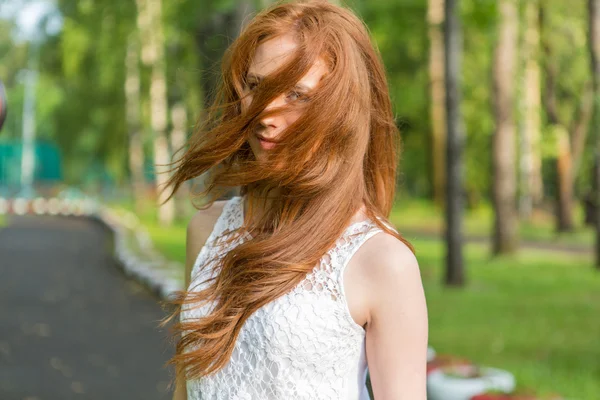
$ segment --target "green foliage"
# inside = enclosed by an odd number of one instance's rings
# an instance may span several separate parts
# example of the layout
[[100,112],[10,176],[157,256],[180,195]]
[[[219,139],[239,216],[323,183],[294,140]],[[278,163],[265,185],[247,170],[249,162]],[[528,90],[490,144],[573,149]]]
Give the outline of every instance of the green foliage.
[[402,181],[406,188],[414,193],[425,195],[430,192],[428,173],[430,156],[428,149],[431,148],[429,134],[430,128],[428,104],[428,52],[426,16],[427,8],[426,1],[416,0],[408,1],[388,1],[366,2],[362,4],[361,13],[381,54],[385,64],[396,115],[403,136]]
[[465,178],[464,185],[469,199],[487,198],[491,185],[492,168],[491,163],[491,149],[492,137],[495,127],[492,110],[491,76],[495,35],[495,23],[496,15],[495,8],[490,6],[480,8],[475,6],[476,1],[467,1],[463,10],[464,36],[464,55],[462,61],[463,71],[462,75],[463,95],[462,111],[464,119],[466,133],[465,152]]
[[[66,175],[72,184],[82,177],[81,166],[92,165],[89,160],[100,163],[115,180],[127,179],[127,133],[124,111],[125,52],[130,33],[135,32],[137,11],[135,1],[57,0],[57,5],[63,18],[63,28],[58,36],[45,38],[41,55],[42,70],[38,100],[40,123],[46,136],[59,142],[67,160]],[[404,190],[414,196],[428,196],[432,193],[430,100],[428,68],[429,47],[426,0],[351,0],[343,3],[355,10],[365,21],[384,60],[397,120],[404,139],[400,180]],[[211,100],[220,71],[219,64],[224,50],[236,33],[235,19],[239,2],[231,0],[175,0],[163,3],[163,18],[166,41],[167,77],[169,104],[183,101],[189,111],[189,125],[201,118],[205,105]],[[491,188],[491,139],[494,128],[491,81],[493,54],[496,37],[497,4],[493,1],[463,0],[460,5],[463,34],[462,83],[462,110],[465,126],[465,189],[471,202],[486,201]],[[558,105],[560,118],[570,124],[575,116],[584,86],[589,82],[589,62],[586,45],[586,12],[584,3],[543,2],[546,17],[545,34],[552,48],[550,63],[558,69]],[[26,63],[27,47],[5,38],[12,27],[7,21],[0,22],[0,75],[7,85],[12,106],[5,134],[15,137],[19,135],[22,89],[16,77]],[[149,69],[142,66],[142,124],[147,158],[151,158],[152,145],[148,127],[150,117],[147,97],[150,75]],[[553,128],[544,127],[543,137],[544,157],[551,160],[555,155]],[[585,188],[587,173],[590,169],[591,152],[586,150],[579,180],[580,189]],[[253,2],[257,9],[269,2],[257,0]],[[547,174],[545,182],[553,177]]]

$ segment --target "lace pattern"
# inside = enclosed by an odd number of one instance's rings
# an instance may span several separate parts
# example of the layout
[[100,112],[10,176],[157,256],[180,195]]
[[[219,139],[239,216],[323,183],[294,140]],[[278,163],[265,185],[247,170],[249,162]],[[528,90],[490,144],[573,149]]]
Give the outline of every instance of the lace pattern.
[[[210,399],[255,400],[305,399],[316,400],[369,399],[365,383],[367,366],[365,352],[365,330],[352,319],[346,300],[343,285],[343,270],[352,256],[367,239],[382,230],[371,221],[367,220],[351,224],[332,248],[323,256],[318,264],[293,290],[262,307],[249,317],[240,331],[231,359],[224,368],[211,375],[187,381],[188,400]],[[193,268],[190,289],[202,288],[202,283],[215,272],[209,261],[221,257],[245,239],[241,237],[228,246],[215,245],[216,239],[241,226],[243,222],[243,197],[237,196],[227,202],[212,232],[197,258]],[[184,307],[181,316],[182,320],[200,318],[210,312],[209,305],[196,308]]]

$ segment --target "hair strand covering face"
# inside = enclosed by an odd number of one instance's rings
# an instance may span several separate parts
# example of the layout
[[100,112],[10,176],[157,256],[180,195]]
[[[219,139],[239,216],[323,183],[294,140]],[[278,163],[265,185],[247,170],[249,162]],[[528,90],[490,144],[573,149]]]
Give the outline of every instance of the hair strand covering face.
[[[387,220],[394,200],[400,140],[393,113],[383,64],[365,26],[351,11],[324,1],[278,3],[255,16],[228,49],[223,60],[221,89],[205,123],[200,126],[176,164],[169,182],[173,194],[185,181],[205,174],[205,189],[197,195],[208,199],[207,208],[227,189],[239,186],[249,200],[243,226],[226,240],[232,240],[246,232],[251,237],[218,260],[218,274],[204,291],[180,291],[174,302],[178,308],[163,324],[176,317],[184,304],[197,305],[212,301],[216,305],[211,314],[198,320],[177,323],[174,327],[176,333],[181,334],[172,363],[190,379],[210,374],[224,367],[232,354],[237,336],[247,318],[259,308],[290,291],[301,282],[342,234],[361,204],[365,203],[367,215],[385,231],[412,247],[406,240],[377,219]],[[265,108],[273,98],[290,89],[310,68],[319,56],[328,63],[328,71],[303,107],[301,117],[281,133],[277,146],[269,151],[266,160],[255,159],[247,141],[260,119],[267,115]],[[291,61],[262,81],[249,108],[242,111],[241,103],[244,93],[244,80],[256,48],[267,39],[291,33],[299,44]],[[276,188],[276,199],[258,223],[253,218],[254,200],[272,196]],[[268,114],[285,110],[269,110]]]

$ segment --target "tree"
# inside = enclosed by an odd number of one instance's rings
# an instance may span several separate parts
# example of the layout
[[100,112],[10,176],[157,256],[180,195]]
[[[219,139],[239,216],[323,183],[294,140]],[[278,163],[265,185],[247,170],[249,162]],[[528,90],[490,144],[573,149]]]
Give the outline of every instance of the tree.
[[461,73],[462,37],[458,6],[458,0],[446,0],[445,9],[445,51],[446,103],[448,142],[447,143],[447,197],[446,216],[447,226],[446,231],[447,253],[445,282],[449,285],[464,285],[465,280],[462,254],[463,240],[462,231],[463,197],[463,170],[462,159],[464,134],[462,118],[460,113],[461,93],[461,84],[460,77]]
[[[588,39],[590,56],[593,84],[594,123],[593,126],[595,137],[595,170],[596,168],[594,187],[595,190],[594,197],[596,209],[600,206],[600,0],[588,0],[588,5],[589,25],[588,29],[589,41]],[[596,230],[596,256],[595,263],[597,268],[600,269],[600,218],[597,211],[596,214],[595,224]]]
[[521,174],[520,197],[520,213],[526,220],[530,217],[533,206],[540,203],[543,197],[543,185],[541,165],[541,150],[540,146],[541,132],[541,97],[539,55],[540,42],[539,33],[539,16],[537,0],[529,0],[525,6],[525,23],[522,48],[523,48],[524,73],[523,80],[523,126],[521,131],[520,150],[520,168]]
[[167,200],[169,193],[165,190],[168,179],[165,169],[171,160],[168,147],[167,132],[168,110],[166,72],[166,61],[164,51],[164,38],[162,18],[162,0],[137,0],[138,12],[138,23],[140,38],[142,42],[142,59],[146,64],[151,66],[150,101],[150,120],[153,137],[154,166],[156,185],[158,192],[158,220],[161,225],[170,225],[173,221],[175,213],[173,198]]
[[[557,43],[554,39],[554,30],[547,4],[540,3],[540,14],[542,45],[544,56],[543,64],[545,79],[545,87],[543,95],[543,102],[550,133],[554,139],[556,148],[554,152],[556,172],[556,196],[557,200],[556,215],[556,227],[558,232],[565,232],[574,230],[573,208],[575,193],[575,181],[581,161],[592,112],[592,90],[585,76],[583,86],[580,90],[573,90],[572,81],[570,91],[563,90],[560,80],[566,79],[566,74],[574,74],[570,71],[560,74],[561,58]],[[574,28],[567,25],[561,33],[575,37]],[[569,64],[576,64],[570,60],[574,57],[569,53]]]
[[[178,102],[171,107],[171,114],[172,128],[170,138],[171,148],[176,158],[185,150],[185,146],[188,128],[187,123],[187,113],[184,103]],[[178,190],[175,194],[175,207],[176,217],[186,217],[186,205],[189,193],[189,185],[185,182]]]
[[125,92],[126,106],[126,120],[129,137],[129,150],[128,155],[132,192],[137,212],[141,212],[145,185],[144,178],[144,154],[141,130],[140,109],[140,83],[139,50],[137,36],[137,32],[132,32],[128,40],[128,45],[125,63],[126,67]]
[[518,30],[517,8],[514,0],[500,0],[499,5],[499,12],[498,39],[495,50],[493,72],[494,111],[496,126],[493,138],[493,199],[495,215],[495,222],[493,240],[493,254],[510,253],[516,251],[518,244],[517,234],[515,144],[515,127],[513,106],[515,97],[514,92],[517,42]]
[[442,25],[444,21],[444,0],[429,0],[427,17],[428,21],[429,47],[430,109],[432,144],[433,196],[436,203],[442,205],[445,200],[445,189],[446,159],[445,155],[446,143],[445,83],[444,74],[445,65],[444,60],[444,43],[442,29]]

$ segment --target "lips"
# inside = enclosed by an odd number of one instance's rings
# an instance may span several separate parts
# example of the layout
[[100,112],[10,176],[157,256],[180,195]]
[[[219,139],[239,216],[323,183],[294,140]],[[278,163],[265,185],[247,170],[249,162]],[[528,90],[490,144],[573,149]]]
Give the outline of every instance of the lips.
[[268,139],[259,134],[256,134],[257,138],[262,141],[264,142],[276,144],[277,142],[277,141],[270,139]]
[[266,150],[270,150],[274,148],[277,144],[277,142],[276,141],[267,139],[262,136],[257,134],[256,136],[262,149]]

